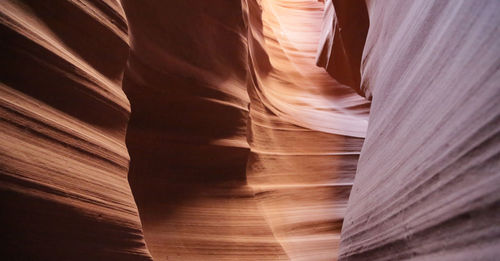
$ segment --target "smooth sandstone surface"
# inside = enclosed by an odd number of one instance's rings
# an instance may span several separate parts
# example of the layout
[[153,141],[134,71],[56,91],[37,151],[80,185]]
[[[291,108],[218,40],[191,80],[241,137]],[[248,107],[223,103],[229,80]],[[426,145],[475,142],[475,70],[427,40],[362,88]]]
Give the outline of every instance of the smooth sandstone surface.
[[289,260],[258,209],[253,191],[246,183],[245,173],[249,148],[246,138],[246,126],[249,98],[247,92],[247,45],[240,1],[122,1],[129,22],[131,50],[124,81],[124,89],[131,103],[132,113],[127,135],[127,144],[131,157],[129,180],[138,205],[148,247],[155,260]]
[[[382,1],[370,0],[363,6],[351,6],[352,10],[368,9],[369,25],[360,68],[361,80],[359,91],[372,100],[368,130],[361,154],[342,230],[339,260],[496,260],[499,254],[500,232],[499,228],[500,200],[500,148],[499,144],[500,88],[499,60],[500,48],[499,15],[500,1]],[[325,29],[325,44],[356,33],[333,22],[338,28]],[[343,16],[344,6],[335,9],[341,0],[327,3]],[[324,19],[338,21],[336,12],[330,12]],[[337,49],[331,48],[332,57],[322,59],[334,59]],[[361,36],[358,41],[365,42]]]
[[146,248],[138,213],[127,179],[129,158],[125,144],[125,132],[130,111],[129,103],[121,88],[121,79],[128,52],[127,27],[120,4],[114,1],[15,1],[5,0],[0,3],[1,39],[2,57],[0,61],[2,70],[0,90],[0,218],[2,226],[0,255],[2,260],[152,260]]
[[500,186],[500,75],[499,1],[491,0],[464,1],[358,0],[217,0],[207,1],[61,0],[47,1],[7,0],[0,2],[1,39],[0,126],[0,220],[3,228],[0,260],[424,260],[495,260],[499,254]]
[[[130,180],[140,211],[147,243],[153,257],[162,260],[302,260],[306,259],[331,260],[336,258],[341,224],[359,153],[365,129],[369,103],[349,88],[337,83],[322,69],[315,66],[316,43],[320,33],[323,4],[309,1],[295,2],[243,2],[219,1],[215,4],[195,1],[137,3],[133,1],[123,1],[129,24],[131,51],[125,76],[124,89],[132,104],[132,115],[127,134],[127,144],[131,155]],[[311,122],[301,111],[306,108],[309,115],[322,114]],[[276,18],[292,15],[286,23],[278,23]],[[279,32],[281,44],[276,44],[277,36],[272,30]],[[334,101],[321,97],[325,91]],[[265,73],[256,63],[268,66]],[[274,113],[275,105],[286,110]],[[281,93],[267,97],[267,91]],[[317,103],[319,108],[307,108],[313,103]],[[281,55],[286,52],[290,53],[289,59]],[[294,28],[305,23],[305,28]],[[249,107],[251,115],[247,125]]]
[[266,0],[247,0],[245,5],[248,13],[248,42],[250,53],[250,60],[252,75],[252,81],[256,87],[255,92],[267,109],[286,121],[308,129],[329,133],[363,138],[366,132],[368,116],[369,103],[350,88],[334,79],[322,68],[315,66],[315,59],[319,40],[321,35],[322,15],[325,3],[307,0],[278,0],[274,1]]
[[250,112],[247,132],[250,149],[246,174],[249,186],[253,188],[262,214],[268,223],[275,237],[291,260],[336,260],[340,238],[340,231],[367,122],[369,103],[349,87],[337,82],[323,69],[315,66],[315,55],[321,31],[323,4],[315,1],[262,1],[248,0],[244,6],[247,16],[250,76],[248,90],[250,97]]

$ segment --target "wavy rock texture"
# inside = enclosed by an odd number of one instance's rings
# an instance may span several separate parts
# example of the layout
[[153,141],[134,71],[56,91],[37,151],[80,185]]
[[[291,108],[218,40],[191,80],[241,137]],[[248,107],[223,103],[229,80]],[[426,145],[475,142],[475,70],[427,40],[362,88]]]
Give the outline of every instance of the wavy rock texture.
[[2,249],[0,254],[4,260],[151,260],[143,238],[138,212],[127,181],[129,157],[125,145],[125,132],[130,110],[129,103],[121,89],[121,79],[128,49],[126,32],[127,28],[120,5],[113,1],[5,1],[0,4],[2,60],[0,66],[2,70],[0,92],[0,185],[2,236]]
[[345,85],[338,82],[322,69],[315,66],[315,60],[318,44],[321,35],[322,15],[325,4],[309,0],[296,1],[285,0],[271,1],[264,1],[248,0],[245,5],[248,13],[248,21],[249,33],[248,38],[253,76],[252,80],[256,87],[255,92],[267,108],[282,119],[299,126],[318,131],[355,137],[364,137],[367,125],[369,103]]
[[127,136],[127,144],[132,159],[130,169],[130,181],[140,212],[149,249],[156,260],[286,260],[287,258],[258,209],[253,192],[246,184],[245,170],[249,149],[246,140],[246,124],[249,98],[246,90],[247,70],[247,49],[241,5],[238,1],[123,1],[131,33],[131,52],[125,76],[124,88],[132,104],[132,114]]
[[[335,257],[341,223],[366,123],[368,104],[348,88],[335,82],[324,70],[314,67],[314,56],[321,20],[322,4],[314,2],[268,2],[244,4],[246,24],[240,3],[232,1],[203,2],[123,1],[129,25],[124,21],[121,3],[112,2],[58,1],[49,4],[26,1],[2,2],[3,45],[9,54],[2,67],[7,70],[2,79],[2,105],[3,109],[2,152],[3,205],[13,210],[1,217],[11,228],[7,234],[9,255],[24,258],[121,260],[150,258],[145,246],[133,198],[139,207],[146,240],[153,257],[158,260],[246,260],[331,259]],[[134,195],[132,199],[126,179],[129,158],[123,140],[130,109],[128,100],[120,89],[122,74],[129,50],[127,28],[130,33],[130,50],[123,86],[131,103],[132,111],[126,141],[131,157],[129,179]],[[247,127],[249,99],[247,86],[252,95],[251,125]],[[249,54],[247,35],[253,38]],[[276,19],[288,16],[294,18],[281,22]],[[290,139],[302,139],[288,145]],[[247,186],[247,171],[251,181]]]
[[[500,48],[499,15],[500,5],[498,1],[366,1],[370,24],[361,62],[361,91],[372,100],[369,125],[343,226],[340,253],[340,260],[497,260],[500,231],[498,227],[500,208],[500,148],[499,143],[500,89],[499,58]],[[333,11],[328,19],[336,20]],[[335,38],[339,34],[330,34],[330,39]],[[347,30],[341,30],[346,34],[353,34]]]
[[262,1],[248,0],[244,6],[247,16],[251,76],[249,87],[250,99],[250,119],[247,133],[251,150],[247,168],[248,183],[255,191],[258,204],[274,235],[291,260],[336,260],[341,227],[362,143],[367,121],[369,103],[348,87],[337,82],[322,69],[315,66],[315,56],[321,30],[323,4],[313,1]]
[[[149,248],[155,258],[179,260],[219,260],[334,259],[344,211],[365,129],[369,104],[349,88],[337,83],[323,70],[315,66],[315,53],[321,27],[322,3],[308,1],[256,2],[242,3],[247,27],[243,22],[240,3],[226,1],[204,3],[197,1],[136,3],[132,1],[124,1],[131,34],[131,51],[124,86],[132,105],[132,116],[126,141],[132,158],[130,180],[140,211]],[[246,124],[248,113],[247,85],[252,96],[250,127]],[[248,54],[247,33],[252,38]],[[276,20],[291,15],[289,20],[282,22]],[[251,152],[246,140],[248,134]]]
[[498,256],[500,208],[500,105],[500,61],[499,2],[494,0],[461,1],[361,0],[251,0],[173,1],[59,0],[49,1],[5,0],[0,3],[2,70],[0,89],[0,186],[2,234],[2,258],[9,260],[219,260],[336,260],[339,255],[341,260],[494,260]]
[[282,120],[264,107],[255,96],[252,96],[249,137],[251,149],[248,162],[247,173],[248,183],[254,190],[260,209],[270,226],[277,240],[282,246],[291,260],[336,260],[341,227],[356,168],[359,153],[363,139],[323,133],[299,127]]

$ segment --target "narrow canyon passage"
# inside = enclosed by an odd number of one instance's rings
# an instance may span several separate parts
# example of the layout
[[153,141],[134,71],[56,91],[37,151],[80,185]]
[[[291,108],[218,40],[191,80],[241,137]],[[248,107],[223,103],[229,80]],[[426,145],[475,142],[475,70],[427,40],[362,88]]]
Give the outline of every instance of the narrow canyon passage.
[[353,181],[367,123],[369,103],[350,88],[337,82],[322,68],[316,67],[316,55],[322,27],[324,4],[316,1],[260,1],[248,0],[246,6],[248,21],[248,42],[250,54],[250,71],[252,76],[248,88],[250,96],[250,112],[247,132],[250,150],[247,168],[247,182],[254,190],[259,207],[275,237],[291,260],[333,260],[337,255],[341,228],[349,194]]
[[500,1],[496,0],[152,0],[4,0],[0,2],[0,188],[1,260],[248,260],[291,260],[295,261],[360,260],[496,260],[500,252],[500,72]]
[[[130,27],[131,51],[124,81],[124,90],[131,102],[132,113],[127,135],[127,144],[131,158],[129,179],[139,209],[147,244],[154,258],[174,260],[268,260],[330,260],[336,256],[342,222],[366,125],[369,103],[348,87],[340,85],[323,69],[316,66],[315,57],[321,30],[324,4],[312,1],[253,1],[229,4],[224,0],[217,4],[196,2],[140,4],[125,0],[124,5]],[[141,13],[151,14],[145,20]]]

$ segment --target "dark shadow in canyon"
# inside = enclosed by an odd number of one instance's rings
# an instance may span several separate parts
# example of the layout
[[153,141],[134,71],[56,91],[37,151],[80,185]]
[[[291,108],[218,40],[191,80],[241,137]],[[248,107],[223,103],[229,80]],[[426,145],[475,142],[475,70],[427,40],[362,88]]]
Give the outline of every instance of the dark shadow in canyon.
[[[131,159],[129,174],[129,182],[139,209],[147,244],[153,256],[161,260],[170,256],[196,257],[202,259],[229,256],[236,258],[254,257],[259,250],[264,260],[281,251],[277,243],[259,241],[263,235],[273,237],[266,224],[258,212],[251,189],[246,186],[246,167],[249,150],[245,139],[248,97],[246,92],[247,72],[247,55],[246,34],[240,2],[219,0],[207,2],[193,1],[138,3],[134,1],[123,1],[130,29],[132,46],[123,82],[123,88],[131,104],[131,116],[127,131],[126,142]],[[238,237],[253,238],[248,243],[238,243]],[[245,224],[250,219],[251,225]]]

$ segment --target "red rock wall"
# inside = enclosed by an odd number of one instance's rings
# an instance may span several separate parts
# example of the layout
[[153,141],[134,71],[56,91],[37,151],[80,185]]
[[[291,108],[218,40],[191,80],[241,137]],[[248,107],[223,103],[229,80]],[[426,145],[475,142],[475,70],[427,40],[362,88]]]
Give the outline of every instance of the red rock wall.
[[[498,229],[500,194],[499,117],[500,83],[499,72],[500,34],[498,30],[500,5],[498,1],[365,1],[367,9],[370,23],[362,58],[360,91],[372,101],[369,124],[343,226],[339,260],[496,260],[499,253],[498,247],[500,235]],[[339,26],[327,38],[332,43],[339,37],[355,33]],[[328,19],[339,20],[333,11]],[[342,15],[343,10],[341,6],[335,10]],[[343,1],[332,1],[334,6]],[[365,41],[361,36],[358,41]]]
[[[366,125],[368,103],[349,88],[338,83],[323,70],[316,67],[314,58],[320,30],[323,4],[306,1],[301,3],[264,1],[259,3],[252,1],[240,3],[219,0],[217,4],[192,1],[178,3],[152,2],[147,4],[124,1],[130,27],[132,47],[123,87],[132,103],[132,116],[127,135],[127,144],[132,158],[130,180],[140,211],[149,248],[155,258],[181,260],[233,259],[246,260],[306,259],[329,260],[336,258],[341,223]],[[248,105],[251,112],[247,127]],[[288,21],[277,21],[288,16]],[[247,36],[251,39],[247,47]]]
[[142,235],[142,230],[136,206],[127,181],[129,157],[125,145],[125,132],[130,110],[129,102],[121,89],[121,79],[128,51],[126,23],[119,3],[112,1],[15,1],[5,0],[0,3],[2,69],[0,89],[0,218],[2,226],[0,255],[2,260],[151,260]]
[[0,219],[3,225],[1,258],[8,260],[216,260],[336,260],[339,255],[341,260],[495,260],[497,255],[500,190],[499,100],[500,6],[497,1],[334,0],[330,1],[296,0],[131,1],[34,1],[6,0],[0,3],[2,69],[0,89]]
[[[12,3],[5,6],[5,25],[21,36],[27,29],[19,30],[6,18],[17,19],[19,24],[32,23],[33,45],[24,45],[9,38],[8,47],[16,51],[8,52],[18,64],[8,70],[5,81],[26,96],[18,105],[27,107],[32,100],[44,102],[52,111],[39,114],[50,119],[51,123],[79,138],[78,142],[57,136],[53,138],[73,146],[52,163],[40,162],[39,167],[48,166],[62,172],[57,180],[31,173],[25,176],[59,187],[62,202],[69,204],[64,196],[76,189],[82,199],[98,193],[102,204],[132,204],[138,238],[143,254],[147,256],[135,210],[125,177],[129,159],[123,142],[130,106],[132,111],[125,140],[131,157],[129,180],[140,214],[146,241],[153,257],[158,260],[330,260],[336,257],[341,225],[366,125],[368,102],[315,66],[316,44],[320,35],[322,3],[280,1],[246,2],[220,1],[214,3],[194,1],[174,2],[148,2],[124,1],[120,4],[113,2],[61,2],[53,6],[41,3]],[[134,242],[122,234],[100,235],[95,229],[112,229],[108,223],[118,222],[123,230],[133,225],[119,223],[121,217],[86,214],[98,204],[90,202],[88,206],[72,205],[76,212],[81,214],[90,227],[70,238],[77,241],[90,232],[95,234],[95,244],[83,240],[80,248],[89,249],[96,246],[112,249],[99,240]],[[34,250],[28,256],[51,256],[57,259],[75,256],[80,251],[73,240],[42,234],[37,238],[26,231],[26,239],[36,243],[46,236],[57,242],[65,239],[69,245],[61,258],[52,252],[40,253]],[[50,64],[49,75],[37,68],[21,69],[30,64],[23,54],[38,49],[49,49],[38,56],[38,63],[50,63],[53,56],[67,63]],[[79,146],[90,149],[90,166],[79,166],[69,173],[65,162],[80,157]],[[120,164],[120,179],[98,180],[106,175],[107,164]],[[12,176],[21,175],[27,167],[12,161]],[[49,223],[60,218],[48,210],[39,217]],[[11,143],[12,148],[32,154],[33,159],[41,158],[41,153],[33,154],[34,148],[22,149]],[[34,75],[43,86],[35,90],[26,75]],[[87,179],[91,183],[79,182],[75,188],[67,182],[73,178]],[[57,151],[58,146],[42,142],[40,149]],[[97,259],[119,257],[93,250]],[[6,133],[5,141],[13,143],[17,129]],[[123,191],[118,194],[107,188],[119,185]],[[57,231],[65,228],[52,224],[45,229]],[[79,217],[69,216],[70,224],[77,223]],[[5,99],[6,104],[16,100],[13,94]],[[26,200],[21,205],[34,204],[35,199]],[[131,107],[121,90],[121,84],[131,103]],[[18,213],[13,212],[9,217],[11,224]],[[69,17],[75,17],[75,22],[65,24]],[[36,142],[44,139],[34,135],[31,139]],[[122,4],[126,12],[127,22],[123,19]],[[11,237],[20,237],[14,228]],[[5,184],[6,190],[12,190],[12,184]],[[36,104],[28,109],[37,112]],[[122,84],[122,73],[125,66],[125,76]],[[108,147],[116,156],[105,151]],[[68,209],[59,213],[67,216]]]
[[131,33],[131,52],[125,76],[124,89],[132,104],[132,115],[127,134],[127,144],[131,156],[130,181],[140,212],[149,249],[156,260],[286,260],[287,258],[258,209],[253,192],[246,184],[245,172],[249,148],[246,138],[246,126],[249,98],[246,90],[247,72],[247,47],[240,1],[219,0],[215,1],[123,1]]
[[336,260],[341,227],[367,122],[369,103],[348,87],[336,81],[321,68],[315,67],[315,55],[321,31],[323,4],[312,1],[262,1],[248,0],[243,8],[247,11],[248,25],[249,64],[251,75],[248,90],[251,98],[249,121],[247,132],[250,148],[247,170],[248,184],[254,189],[259,206],[275,237],[291,260]]

